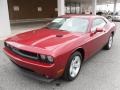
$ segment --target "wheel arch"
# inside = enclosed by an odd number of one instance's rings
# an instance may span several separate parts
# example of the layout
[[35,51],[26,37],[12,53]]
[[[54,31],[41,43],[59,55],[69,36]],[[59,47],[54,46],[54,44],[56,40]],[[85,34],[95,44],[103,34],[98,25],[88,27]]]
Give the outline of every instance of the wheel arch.
[[85,50],[81,47],[78,48],[74,50],[73,50],[72,54],[76,52],[77,51],[81,53],[82,57],[82,63],[84,61],[85,57]]
[[[80,52],[82,56],[82,63],[84,61],[84,58],[85,58],[85,53],[83,48],[80,47],[73,50],[72,51],[70,55],[70,56],[76,52]],[[66,71],[67,71],[68,65],[69,65],[69,61],[70,59],[67,61],[67,64],[65,65],[65,69],[63,74],[63,78],[70,81],[72,81],[68,79],[67,77],[68,76]],[[70,58],[70,57],[69,57]],[[74,80],[74,79],[73,80]]]

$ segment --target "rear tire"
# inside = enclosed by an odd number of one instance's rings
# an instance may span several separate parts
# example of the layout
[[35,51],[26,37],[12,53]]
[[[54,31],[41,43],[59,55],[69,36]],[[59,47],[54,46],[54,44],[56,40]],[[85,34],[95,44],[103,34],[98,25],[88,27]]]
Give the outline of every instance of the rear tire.
[[112,46],[113,42],[113,34],[111,34],[109,38],[108,42],[105,46],[104,49],[106,50],[110,50]]
[[65,69],[64,75],[63,76],[65,80],[69,81],[73,81],[78,75],[80,71],[82,62],[82,56],[80,52],[77,51],[71,55],[70,59],[69,59]]

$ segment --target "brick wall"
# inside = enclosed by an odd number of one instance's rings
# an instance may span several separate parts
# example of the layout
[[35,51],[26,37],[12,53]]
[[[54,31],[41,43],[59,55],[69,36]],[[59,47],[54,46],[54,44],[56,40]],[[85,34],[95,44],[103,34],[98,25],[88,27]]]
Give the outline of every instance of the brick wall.
[[[30,19],[45,18],[49,18],[56,17],[57,15],[57,11],[55,11],[55,8],[57,8],[57,0],[8,0],[8,6],[9,10],[10,20],[15,20],[26,19]],[[38,10],[39,8],[39,12]]]

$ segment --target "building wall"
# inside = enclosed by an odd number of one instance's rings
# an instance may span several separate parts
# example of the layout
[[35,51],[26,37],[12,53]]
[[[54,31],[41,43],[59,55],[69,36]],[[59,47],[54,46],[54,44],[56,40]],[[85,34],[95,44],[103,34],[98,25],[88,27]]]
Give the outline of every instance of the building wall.
[[[57,16],[57,11],[55,11],[55,8],[57,8],[57,0],[8,0],[8,6],[9,10],[10,20],[15,20],[26,19],[30,19],[45,18],[52,18]],[[38,8],[39,6],[39,10],[43,9],[41,10],[43,11],[38,11]]]

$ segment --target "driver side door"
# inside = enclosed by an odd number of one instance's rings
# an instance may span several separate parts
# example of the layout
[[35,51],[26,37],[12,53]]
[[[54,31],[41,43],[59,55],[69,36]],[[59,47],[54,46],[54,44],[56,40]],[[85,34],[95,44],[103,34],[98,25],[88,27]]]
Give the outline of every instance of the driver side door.
[[[91,31],[90,30],[89,40],[86,46],[87,46],[87,50],[86,50],[88,58],[95,54],[97,52],[101,49],[102,49],[106,42],[105,37],[104,39],[105,34],[104,30],[105,30],[107,24],[104,20],[100,18],[97,18],[92,21],[92,25],[90,29]],[[97,28],[101,28],[102,30],[102,32],[96,32]]]

